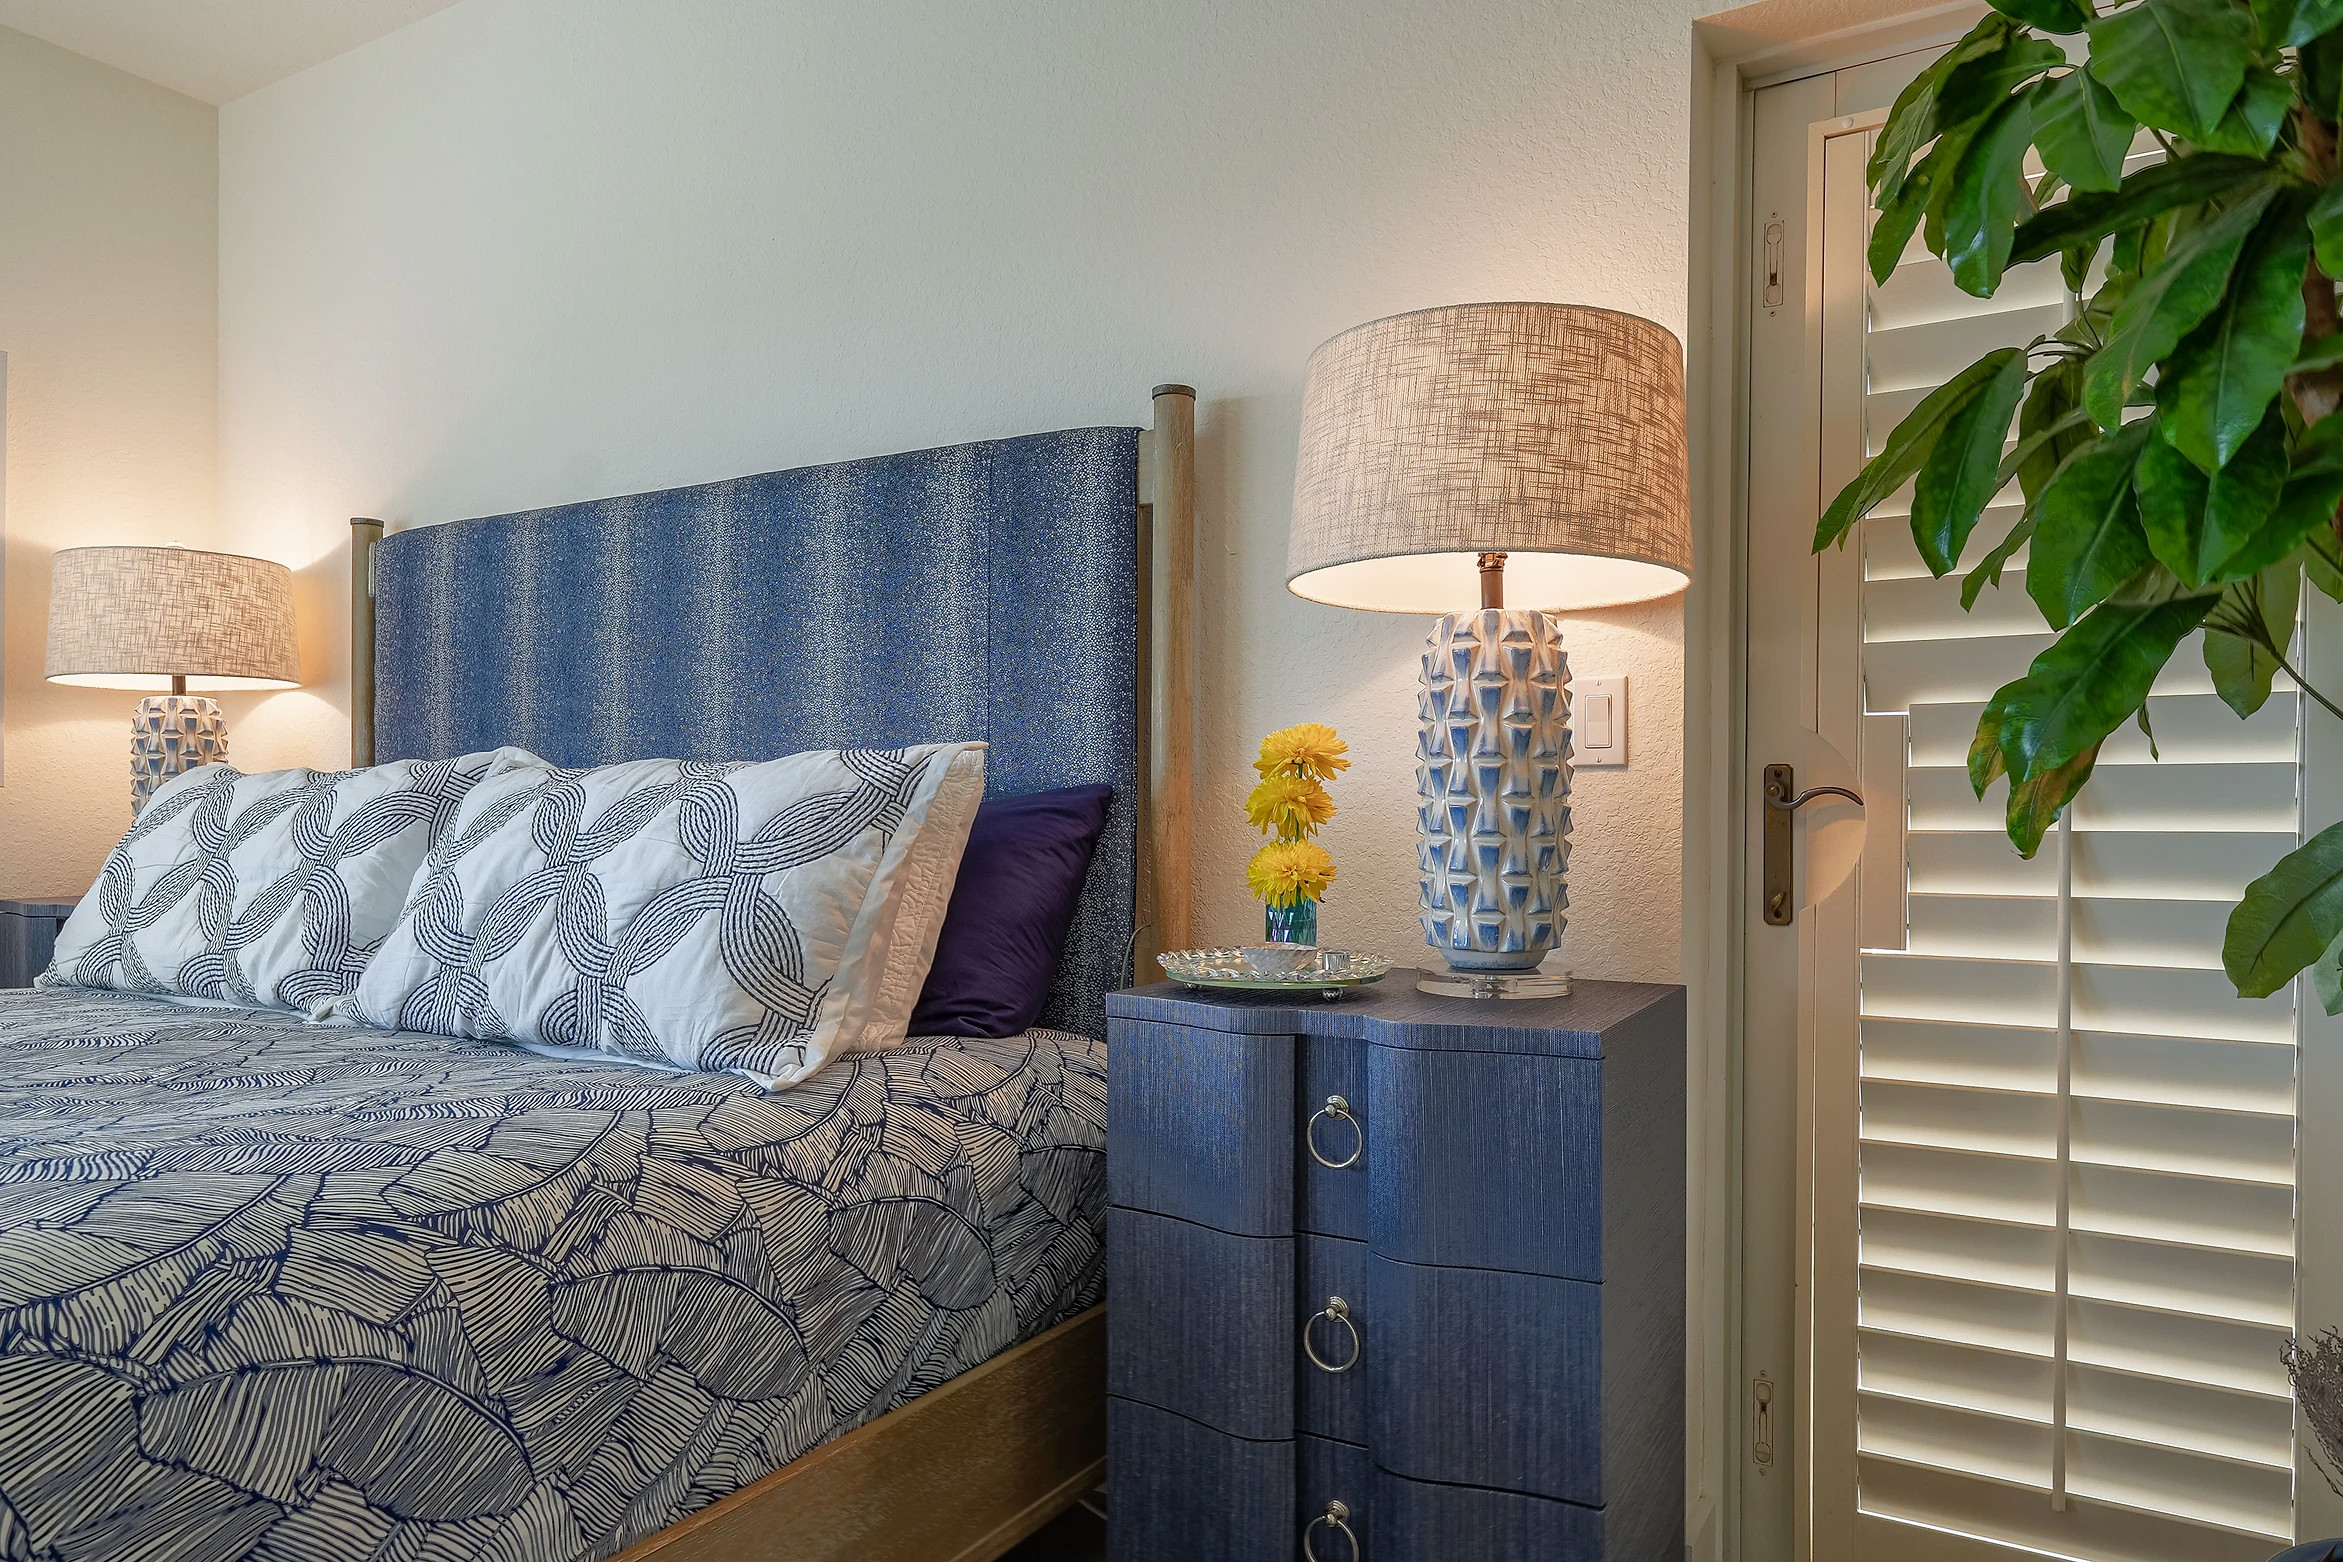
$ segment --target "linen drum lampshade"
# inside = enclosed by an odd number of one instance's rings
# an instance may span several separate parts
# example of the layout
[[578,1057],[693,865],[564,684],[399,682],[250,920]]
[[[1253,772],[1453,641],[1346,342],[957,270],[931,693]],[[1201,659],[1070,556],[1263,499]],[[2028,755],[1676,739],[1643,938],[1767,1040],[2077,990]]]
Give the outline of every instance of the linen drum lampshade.
[[1289,543],[1288,588],[1308,599],[1371,610],[1439,614],[1422,661],[1418,782],[1422,918],[1428,940],[1453,968],[1421,983],[1432,990],[1527,998],[1561,986],[1531,974],[1562,932],[1570,819],[1568,665],[1555,612],[1627,604],[1681,591],[1692,572],[1682,353],[1674,336],[1652,321],[1610,310],[1549,303],[1486,303],[1433,308],[1366,323],[1325,342],[1309,360]]
[[92,687],[169,691],[141,702],[133,722],[133,801],[137,809],[161,782],[189,767],[226,758],[226,727],[216,703],[189,691],[288,688],[300,683],[290,570],[284,565],[254,558],[173,547],[99,546],[61,550],[53,559],[45,676],[52,682]]

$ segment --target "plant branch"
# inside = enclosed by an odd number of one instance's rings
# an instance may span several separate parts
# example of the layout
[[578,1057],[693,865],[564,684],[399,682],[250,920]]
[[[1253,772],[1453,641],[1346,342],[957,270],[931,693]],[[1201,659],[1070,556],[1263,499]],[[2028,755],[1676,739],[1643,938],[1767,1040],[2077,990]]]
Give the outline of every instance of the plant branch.
[[2305,679],[2302,673],[2289,663],[2283,654],[2272,652],[2277,665],[2295,682],[2297,686],[2338,719],[2343,719],[2343,710]]
[[2255,580],[2246,587],[2257,605],[2252,613],[2217,610],[2205,619],[2204,628],[2209,632],[2227,634],[2248,641],[2269,655],[2280,669],[2307,695],[2339,719],[2343,719],[2343,709],[2314,686],[2289,660],[2284,649],[2277,644],[2259,610],[2259,584]]

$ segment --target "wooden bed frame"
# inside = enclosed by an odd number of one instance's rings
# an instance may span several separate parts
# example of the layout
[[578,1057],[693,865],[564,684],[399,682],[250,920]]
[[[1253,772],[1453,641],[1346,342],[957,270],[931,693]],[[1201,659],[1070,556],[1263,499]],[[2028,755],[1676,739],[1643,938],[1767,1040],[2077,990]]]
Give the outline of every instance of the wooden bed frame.
[[[1102,1304],[1002,1354],[625,1550],[616,1562],[990,1562],[1098,1487],[1105,1475],[1105,1309]],[[1189,943],[1195,683],[1195,392],[1182,384],[1154,388],[1152,426],[1139,435],[1136,527],[1140,586],[1136,632],[1140,660],[1138,901],[1132,968],[1149,972],[1157,952]],[[351,705],[353,765],[373,763],[375,700],[374,546],[384,536],[381,520],[353,519]]]

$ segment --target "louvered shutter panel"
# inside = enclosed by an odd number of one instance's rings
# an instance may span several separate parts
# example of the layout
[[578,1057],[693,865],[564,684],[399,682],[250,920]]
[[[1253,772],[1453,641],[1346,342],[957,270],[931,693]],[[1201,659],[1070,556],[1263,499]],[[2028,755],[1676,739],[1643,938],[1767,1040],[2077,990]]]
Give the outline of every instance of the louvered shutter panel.
[[[2053,640],[2024,591],[2024,555],[1964,614],[1958,576],[1931,580],[1908,534],[1909,490],[1863,525],[1861,607],[1866,710],[1908,714],[1905,947],[1861,954],[1857,1470],[1862,1511],[2097,1562],[2259,1562],[2292,1536],[2293,1411],[2279,1350],[2294,1320],[2295,1016],[2291,995],[2241,1001],[2219,969],[2224,918],[2241,889],[2298,841],[2300,696],[2285,688],[2243,723],[2213,696],[2196,638],[2181,648],[2149,702],[2159,761],[2134,727],[2110,740],[2067,825],[2025,862],[2003,835],[2003,786],[1976,800],[1964,766],[1982,703]],[[2070,307],[2055,261],[2013,272],[1991,301],[1960,293],[1942,263],[1915,245],[1857,323],[1863,338],[1862,425],[1870,452],[1927,392],[1986,351],[2058,329]],[[2014,484],[1989,511],[1969,554],[1973,561],[2019,517]]]

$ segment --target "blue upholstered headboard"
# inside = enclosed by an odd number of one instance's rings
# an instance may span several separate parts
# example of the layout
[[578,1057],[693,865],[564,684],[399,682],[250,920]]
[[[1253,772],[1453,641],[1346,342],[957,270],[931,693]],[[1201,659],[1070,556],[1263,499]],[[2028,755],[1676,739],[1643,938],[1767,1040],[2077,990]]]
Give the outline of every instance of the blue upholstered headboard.
[[1109,426],[923,451],[402,531],[375,547],[375,758],[441,757],[514,743],[569,767],[652,757],[755,760],[815,748],[987,739],[989,794],[1010,795],[1081,783],[1111,782],[1116,796],[1043,1024],[1103,1037],[1103,993],[1127,981],[1136,889],[1140,735],[1138,430]]

